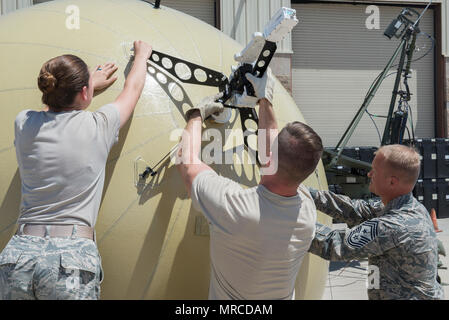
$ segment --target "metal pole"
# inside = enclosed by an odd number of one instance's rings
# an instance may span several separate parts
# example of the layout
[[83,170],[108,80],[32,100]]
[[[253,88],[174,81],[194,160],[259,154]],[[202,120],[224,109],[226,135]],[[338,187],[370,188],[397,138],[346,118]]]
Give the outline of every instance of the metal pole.
[[[407,39],[403,38],[400,44],[397,48],[381,75],[373,87],[367,95],[362,105],[353,119],[335,148],[335,151],[338,151],[337,155],[332,157],[330,163],[326,166],[329,167],[336,165],[341,154],[343,150],[353,133],[356,127],[360,121],[365,111],[374,97],[382,82],[385,78],[391,67],[396,59],[398,55],[406,46],[406,40]],[[340,148],[340,150],[337,149]]]
[[[397,74],[395,82],[392,96],[389,109],[382,140],[381,146],[385,145],[389,143],[391,138],[390,129],[391,121],[398,94],[398,90],[405,62],[407,45],[404,45],[402,49],[399,65],[398,64]],[[412,31],[408,30],[407,31],[403,38],[403,41],[408,42],[411,32]]]

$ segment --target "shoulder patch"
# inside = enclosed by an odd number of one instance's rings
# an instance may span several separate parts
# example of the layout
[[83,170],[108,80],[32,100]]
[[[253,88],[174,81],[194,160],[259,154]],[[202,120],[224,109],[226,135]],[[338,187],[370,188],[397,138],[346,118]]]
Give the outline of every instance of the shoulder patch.
[[377,237],[378,233],[378,227],[379,221],[365,221],[357,227],[351,231],[345,240],[346,243],[350,248],[357,249],[361,248],[370,242]]

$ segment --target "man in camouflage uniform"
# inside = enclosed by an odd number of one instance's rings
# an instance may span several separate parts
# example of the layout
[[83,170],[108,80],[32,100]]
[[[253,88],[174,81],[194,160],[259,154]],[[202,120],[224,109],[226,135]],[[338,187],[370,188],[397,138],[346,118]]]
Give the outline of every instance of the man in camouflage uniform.
[[370,191],[378,195],[382,201],[352,200],[348,197],[325,191],[310,190],[317,209],[347,224],[350,229],[342,230],[333,230],[326,226],[317,223],[316,235],[308,251],[327,260],[334,261],[347,261],[368,258],[369,270],[374,272],[368,276],[373,282],[368,283],[368,299],[444,299],[443,289],[437,281],[438,250],[436,234],[429,214],[425,207],[411,195],[419,173],[420,164],[419,155],[413,149],[400,145],[388,145],[380,148],[377,152],[368,175],[370,179]]

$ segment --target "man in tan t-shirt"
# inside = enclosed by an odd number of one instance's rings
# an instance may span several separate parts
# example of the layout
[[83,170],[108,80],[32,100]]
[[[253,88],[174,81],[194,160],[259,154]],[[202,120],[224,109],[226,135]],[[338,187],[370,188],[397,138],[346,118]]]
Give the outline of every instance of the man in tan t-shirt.
[[[195,208],[203,213],[210,223],[211,276],[209,294],[209,299],[295,299],[295,280],[303,258],[307,252],[315,233],[316,209],[309,192],[301,183],[315,170],[322,153],[322,145],[320,137],[308,126],[299,122],[289,123],[279,134],[272,105],[274,80],[269,68],[262,79],[247,75],[255,90],[259,106],[259,116],[258,147],[262,158],[268,159],[261,169],[262,176],[258,186],[245,189],[235,182],[219,175],[199,159],[201,144],[202,121],[212,114],[223,111],[223,105],[215,101],[219,96],[205,98],[196,108],[189,110],[186,114],[187,125],[182,140],[178,168]],[[266,146],[262,146],[261,142],[267,140]]]

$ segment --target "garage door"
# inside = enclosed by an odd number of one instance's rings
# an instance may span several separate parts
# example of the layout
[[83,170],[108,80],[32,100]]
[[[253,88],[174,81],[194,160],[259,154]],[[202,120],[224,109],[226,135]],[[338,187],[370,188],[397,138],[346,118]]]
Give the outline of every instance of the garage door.
[[[401,39],[389,39],[382,34],[392,20],[400,13],[402,7],[379,5],[380,29],[368,29],[366,25],[367,19],[372,17],[373,11],[366,13],[367,5],[338,4],[316,4],[294,4],[300,23],[292,32],[293,50],[292,67],[293,97],[303,113],[306,120],[322,137],[325,146],[332,147],[337,144],[355,114],[360,107],[369,88],[376,77],[383,69],[399,44]],[[415,126],[415,136],[420,137],[435,137],[434,104],[434,51],[426,55],[432,45],[432,41],[425,35],[420,35],[418,42],[419,47],[414,58],[419,60],[412,64],[413,74],[409,82],[413,95],[410,105]],[[385,118],[373,118],[379,130],[365,113],[347,146],[379,146],[385,123]],[[367,111],[378,116],[387,115],[396,74],[391,74],[383,83]],[[434,32],[433,10],[429,10],[424,16],[421,22],[421,30],[433,36]]]
[[185,13],[195,17],[215,27],[215,0],[161,0],[161,5],[164,5]]

